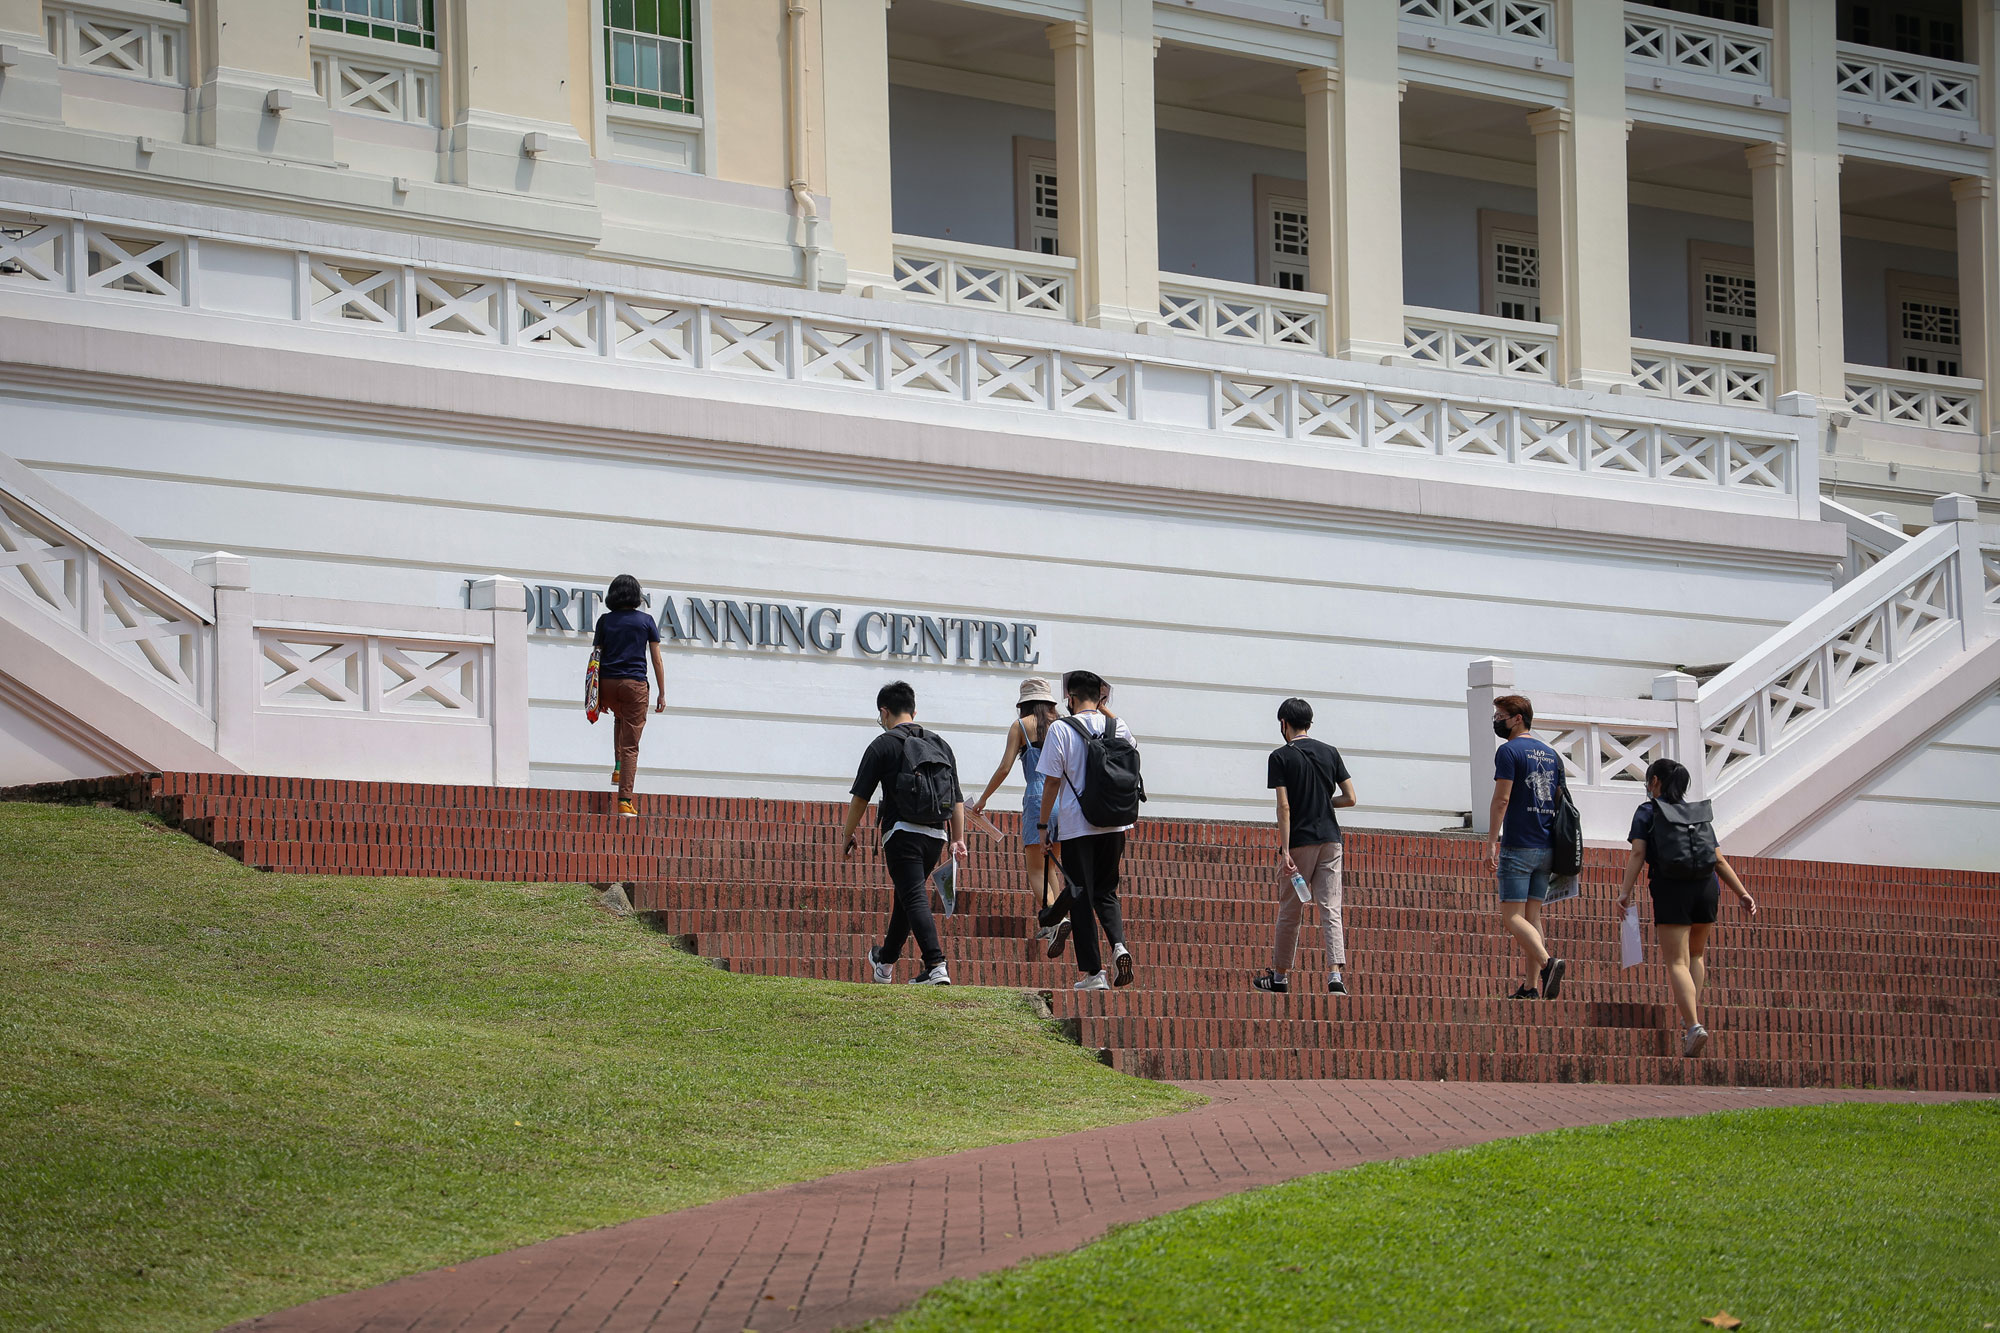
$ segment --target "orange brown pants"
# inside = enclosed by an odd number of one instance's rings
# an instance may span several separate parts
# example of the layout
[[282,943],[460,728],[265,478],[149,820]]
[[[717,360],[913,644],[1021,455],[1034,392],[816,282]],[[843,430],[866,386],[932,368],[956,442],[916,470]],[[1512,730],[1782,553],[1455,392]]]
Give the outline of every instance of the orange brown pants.
[[600,707],[614,716],[613,742],[618,774],[618,799],[625,801],[632,799],[641,734],[646,723],[649,698],[648,682],[644,679],[607,678],[599,680]]

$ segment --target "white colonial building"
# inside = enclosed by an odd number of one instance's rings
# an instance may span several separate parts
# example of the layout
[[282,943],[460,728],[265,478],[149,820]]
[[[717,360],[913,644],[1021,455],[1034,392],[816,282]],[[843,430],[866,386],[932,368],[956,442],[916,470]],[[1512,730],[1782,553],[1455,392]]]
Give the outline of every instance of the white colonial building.
[[0,783],[151,767],[601,786],[610,755],[578,706],[588,630],[610,575],[637,574],[668,630],[670,709],[646,734],[642,789],[825,798],[844,794],[881,682],[905,675],[976,783],[995,761],[1020,677],[1093,667],[1143,742],[1153,813],[1263,819],[1276,702],[1304,694],[1356,774],[1363,825],[1437,830],[1481,811],[1486,700],[1511,687],[1534,697],[1584,796],[1593,836],[1618,838],[1651,757],[1687,761],[1743,852],[2000,867],[2000,441],[2000,198],[1995,191],[2000,0],[177,0],[0,0]]

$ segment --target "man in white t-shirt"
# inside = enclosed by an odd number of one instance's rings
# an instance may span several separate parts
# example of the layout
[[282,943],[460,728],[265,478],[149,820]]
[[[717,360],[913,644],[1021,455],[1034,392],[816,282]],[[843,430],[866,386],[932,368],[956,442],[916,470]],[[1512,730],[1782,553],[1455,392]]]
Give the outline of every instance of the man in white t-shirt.
[[[1065,898],[1074,930],[1075,957],[1082,976],[1075,989],[1099,990],[1128,985],[1133,980],[1133,961],[1125,939],[1117,891],[1125,834],[1134,826],[1099,827],[1086,821],[1077,796],[1086,784],[1087,742],[1078,727],[1093,737],[1102,736],[1108,721],[1117,736],[1131,742],[1133,736],[1124,722],[1101,711],[1109,686],[1095,673],[1078,670],[1065,674],[1064,689],[1070,716],[1048,727],[1038,766],[1044,781],[1040,838],[1048,845],[1052,830],[1060,835],[1058,857],[1071,891]],[[1112,946],[1115,982],[1107,979],[1097,935],[1099,922]]]

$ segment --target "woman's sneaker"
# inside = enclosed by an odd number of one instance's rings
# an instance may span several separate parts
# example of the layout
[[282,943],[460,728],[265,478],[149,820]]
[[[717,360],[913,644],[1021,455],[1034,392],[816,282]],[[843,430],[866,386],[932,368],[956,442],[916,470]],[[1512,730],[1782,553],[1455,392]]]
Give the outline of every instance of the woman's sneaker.
[[894,964],[878,962],[877,946],[870,945],[867,950],[867,960],[871,970],[873,982],[885,984],[894,982]]
[[1119,945],[1115,946],[1113,986],[1126,987],[1134,980],[1134,966],[1131,954],[1125,946]]
[[1100,971],[1084,977],[1074,984],[1073,989],[1083,991],[1109,990],[1111,986],[1104,972]]
[[1564,959],[1552,956],[1544,965],[1540,972],[1541,987],[1543,998],[1554,1000],[1558,997],[1566,969],[1566,963]]
[[945,964],[940,963],[921,976],[913,979],[909,984],[913,985],[948,986],[952,984],[947,972]]
[[1693,1058],[1699,1055],[1708,1042],[1710,1034],[1704,1026],[1697,1024],[1685,1030],[1683,1045],[1683,1058]]
[[637,813],[634,802],[622,800],[618,802],[617,810],[618,816],[636,818]]
[[1049,959],[1060,958],[1072,929],[1072,924],[1067,917],[1049,928],[1045,937],[1047,942],[1046,955]]
[[1278,978],[1272,970],[1267,969],[1253,978],[1253,987],[1260,991],[1271,993],[1289,993],[1289,978]]
[[621,769],[620,764],[614,763],[610,776],[610,785],[615,788],[620,785]]
[[1538,998],[1538,992],[1535,987],[1523,984],[1506,998],[1518,1000],[1533,1000]]

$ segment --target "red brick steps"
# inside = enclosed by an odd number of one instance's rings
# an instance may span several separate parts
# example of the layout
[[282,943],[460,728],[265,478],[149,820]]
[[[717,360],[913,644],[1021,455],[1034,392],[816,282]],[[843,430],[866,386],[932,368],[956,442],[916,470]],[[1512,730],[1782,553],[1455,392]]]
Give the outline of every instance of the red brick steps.
[[[1755,924],[1728,909],[1711,952],[1706,1020],[1716,1035],[1705,1058],[1682,1061],[1660,964],[1620,970],[1609,894],[1624,861],[1616,852],[1592,853],[1586,901],[1550,909],[1550,935],[1572,967],[1560,1001],[1510,1002],[1518,961],[1498,933],[1483,846],[1470,838],[1357,832],[1348,839],[1347,915],[1351,996],[1326,996],[1317,922],[1309,923],[1289,996],[1252,992],[1249,977],[1266,963],[1277,896],[1270,831],[1264,826],[1149,820],[1129,844],[1124,905],[1139,978],[1125,991],[1075,993],[1073,960],[1049,961],[1028,934],[1031,905],[1016,846],[979,838],[960,915],[939,923],[956,982],[1042,991],[1071,1035],[1121,1070],[1169,1078],[1391,1078],[1790,1085],[1873,1085],[1960,1091],[2000,1090],[2000,875],[1747,860],[1738,866],[1764,909]],[[862,981],[864,950],[885,924],[887,895],[879,857],[840,858],[834,839],[842,808],[832,803],[642,796],[637,820],[613,817],[609,793],[166,774],[0,792],[0,799],[102,800],[146,809],[253,866],[296,872],[623,883],[650,924],[738,972]]]

